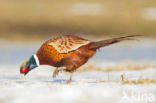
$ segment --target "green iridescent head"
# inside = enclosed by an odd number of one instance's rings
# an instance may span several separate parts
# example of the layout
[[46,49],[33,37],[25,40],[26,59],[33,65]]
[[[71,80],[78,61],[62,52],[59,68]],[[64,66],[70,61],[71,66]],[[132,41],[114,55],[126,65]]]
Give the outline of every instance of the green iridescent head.
[[24,62],[20,67],[20,71],[22,78],[30,71],[35,68],[38,67],[38,61],[36,59],[36,55],[32,55],[29,59]]

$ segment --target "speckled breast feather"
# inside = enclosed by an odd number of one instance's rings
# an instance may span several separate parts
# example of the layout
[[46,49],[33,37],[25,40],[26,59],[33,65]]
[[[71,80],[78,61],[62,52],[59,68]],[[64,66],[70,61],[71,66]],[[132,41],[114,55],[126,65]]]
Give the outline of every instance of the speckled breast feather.
[[83,39],[79,37],[77,37],[70,35],[66,35],[68,36],[64,36],[56,38],[51,42],[48,44],[54,47],[59,53],[67,53],[71,51],[73,51],[77,49],[82,46],[89,44],[91,42],[89,40]]

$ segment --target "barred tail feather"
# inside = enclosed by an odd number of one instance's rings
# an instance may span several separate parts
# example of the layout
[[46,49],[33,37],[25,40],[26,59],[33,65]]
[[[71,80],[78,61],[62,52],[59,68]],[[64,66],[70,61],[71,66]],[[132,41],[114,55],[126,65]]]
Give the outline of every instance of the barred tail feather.
[[128,35],[130,36],[125,36],[114,38],[109,39],[107,40],[103,40],[95,42],[92,42],[90,46],[90,49],[97,49],[102,47],[107,46],[111,44],[117,43],[125,40],[138,40],[133,37],[141,36],[143,35]]

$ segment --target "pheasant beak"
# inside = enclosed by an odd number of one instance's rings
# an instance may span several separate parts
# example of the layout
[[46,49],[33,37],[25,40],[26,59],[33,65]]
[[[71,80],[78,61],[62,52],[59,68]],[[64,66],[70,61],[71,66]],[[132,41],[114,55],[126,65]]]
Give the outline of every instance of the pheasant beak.
[[21,79],[24,79],[25,75],[24,77],[24,74],[21,74]]

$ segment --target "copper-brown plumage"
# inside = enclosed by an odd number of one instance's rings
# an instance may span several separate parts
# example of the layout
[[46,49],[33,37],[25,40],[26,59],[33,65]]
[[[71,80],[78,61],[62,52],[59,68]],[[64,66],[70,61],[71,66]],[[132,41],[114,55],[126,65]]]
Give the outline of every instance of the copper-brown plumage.
[[[54,72],[53,75],[53,77],[57,77],[56,76],[59,72],[60,71],[66,71],[72,73],[78,68],[84,64],[95,54],[96,50],[102,47],[119,42],[125,40],[134,40],[133,37],[138,36],[140,35],[133,35],[120,37],[116,38],[108,39],[109,40],[95,41],[95,42],[84,39],[77,36],[70,35],[66,35],[64,36],[63,36],[52,39],[49,40],[44,43],[37,52],[36,54],[38,58],[40,66],[41,65],[50,65],[56,67],[57,67]],[[68,82],[70,82],[72,76],[71,76]]]

